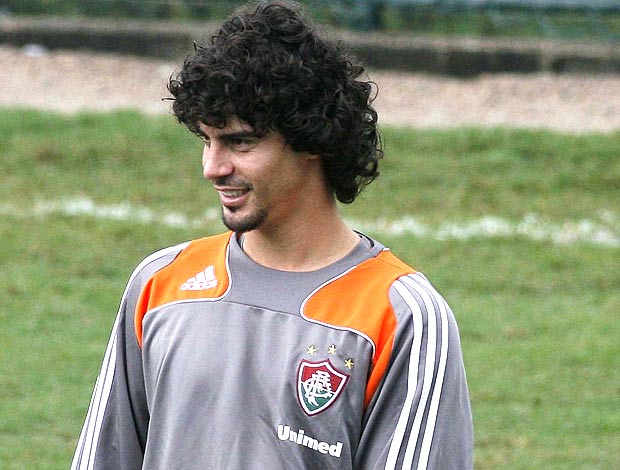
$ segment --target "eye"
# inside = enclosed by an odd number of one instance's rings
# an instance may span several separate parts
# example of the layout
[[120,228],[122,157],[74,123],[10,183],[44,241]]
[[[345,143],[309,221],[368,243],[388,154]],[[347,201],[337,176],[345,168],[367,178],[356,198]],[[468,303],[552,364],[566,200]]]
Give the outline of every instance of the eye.
[[211,139],[204,135],[197,134],[199,138],[204,144],[205,146],[209,148],[211,145]]
[[255,145],[258,139],[246,137],[236,137],[228,140],[228,145],[235,150],[242,152],[251,150]]

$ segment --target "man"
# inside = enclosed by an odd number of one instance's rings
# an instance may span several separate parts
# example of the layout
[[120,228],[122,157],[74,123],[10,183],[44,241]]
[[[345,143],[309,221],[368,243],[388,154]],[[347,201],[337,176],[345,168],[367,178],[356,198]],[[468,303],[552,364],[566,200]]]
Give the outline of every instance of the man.
[[371,83],[359,79],[362,71],[336,43],[320,38],[293,4],[263,3],[228,19],[206,47],[198,47],[169,85],[176,117],[204,140],[203,174],[219,194],[223,219],[230,232],[165,249],[146,258],[135,270],[125,292],[73,462],[73,469],[410,469],[469,469],[473,461],[471,415],[457,327],[449,307],[428,281],[376,241],[349,228],[339,215],[336,200],[351,203],[364,185],[375,179],[381,153],[376,114],[370,104]]

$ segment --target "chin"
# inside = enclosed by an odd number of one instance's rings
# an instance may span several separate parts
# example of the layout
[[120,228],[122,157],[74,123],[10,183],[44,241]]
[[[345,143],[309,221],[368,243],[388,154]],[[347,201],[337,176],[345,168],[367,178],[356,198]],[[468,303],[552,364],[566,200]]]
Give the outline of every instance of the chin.
[[267,217],[266,211],[261,210],[244,216],[229,210],[223,209],[222,220],[224,225],[230,230],[237,233],[249,232],[258,228],[262,225]]

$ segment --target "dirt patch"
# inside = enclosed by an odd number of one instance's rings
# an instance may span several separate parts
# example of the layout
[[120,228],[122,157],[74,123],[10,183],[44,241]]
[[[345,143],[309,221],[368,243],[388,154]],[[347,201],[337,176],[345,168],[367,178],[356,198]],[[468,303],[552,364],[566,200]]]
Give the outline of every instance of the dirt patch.
[[[503,74],[483,75],[469,80],[430,75],[371,71],[370,76],[378,84],[379,94],[375,104],[383,124],[424,128],[443,128],[461,126],[540,128],[575,133],[620,131],[620,75],[540,74]],[[168,95],[165,86],[168,78],[179,67],[177,63],[108,54],[59,51],[51,52],[32,47],[20,48],[0,46],[0,63],[3,91],[0,95],[0,107],[30,107],[68,113],[86,110],[106,111],[122,108],[134,108],[150,113],[169,113],[169,104],[161,99]]]

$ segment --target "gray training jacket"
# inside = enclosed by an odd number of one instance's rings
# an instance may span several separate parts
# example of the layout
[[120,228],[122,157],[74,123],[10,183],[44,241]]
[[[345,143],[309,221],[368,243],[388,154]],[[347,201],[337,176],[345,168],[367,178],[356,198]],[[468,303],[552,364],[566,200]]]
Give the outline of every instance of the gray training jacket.
[[233,233],[225,233],[159,251],[145,259],[134,271],[125,290],[73,460],[71,469],[123,470],[226,469],[294,470],[345,469],[442,469],[467,470],[473,468],[473,429],[457,324],[449,307],[424,276],[405,264],[384,247],[366,236],[347,257],[315,272],[283,272],[260,266],[246,256]]

